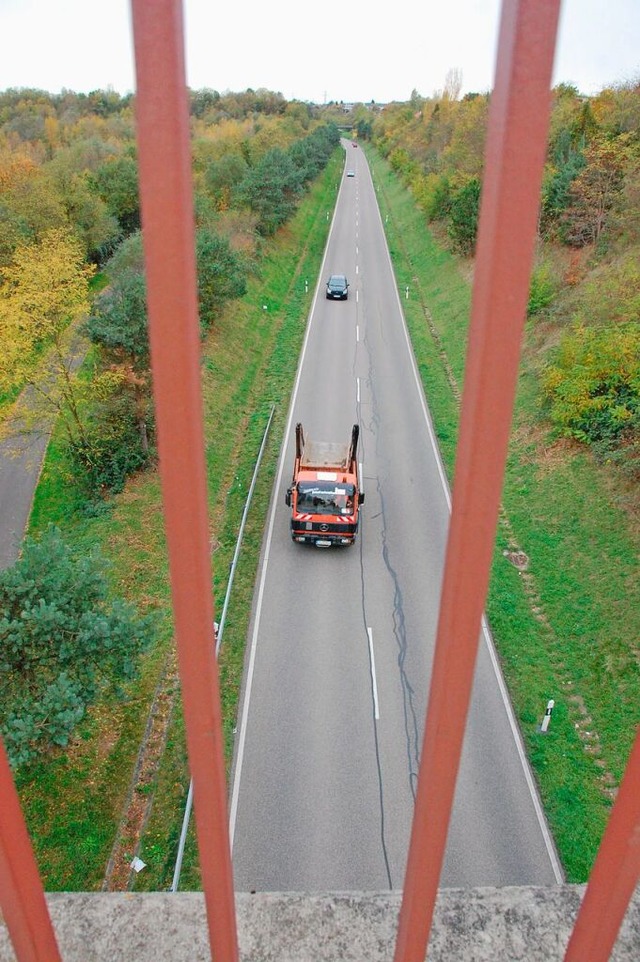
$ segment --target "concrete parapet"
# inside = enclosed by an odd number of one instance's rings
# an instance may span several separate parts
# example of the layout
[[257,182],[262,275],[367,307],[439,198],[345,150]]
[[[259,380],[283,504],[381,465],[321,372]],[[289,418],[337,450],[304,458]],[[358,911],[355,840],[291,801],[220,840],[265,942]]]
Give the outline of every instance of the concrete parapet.
[[[392,962],[400,900],[400,893],[355,893],[316,895],[265,893],[236,895],[241,962]],[[60,893],[46,896],[64,962],[210,962],[204,899],[201,893],[132,893],[128,894]],[[585,887],[564,885],[551,887],[519,887],[468,889],[444,889],[439,893],[429,949],[430,962],[561,962]],[[610,962],[637,962],[640,958],[640,893],[635,893]],[[0,962],[16,962],[5,924],[0,921]]]

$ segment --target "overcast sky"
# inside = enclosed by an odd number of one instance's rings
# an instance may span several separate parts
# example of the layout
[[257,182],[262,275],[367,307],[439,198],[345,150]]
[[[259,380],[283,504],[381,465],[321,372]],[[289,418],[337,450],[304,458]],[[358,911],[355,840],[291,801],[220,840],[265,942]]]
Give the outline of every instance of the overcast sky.
[[[192,89],[211,88],[220,92],[264,88],[282,93],[285,98],[317,102],[408,100],[414,90],[426,97],[443,88],[448,71],[456,68],[462,76],[462,93],[489,91],[493,83],[500,0],[387,0],[385,14],[377,13],[371,0],[327,0],[323,3],[305,3],[298,0],[216,0],[184,0],[188,84]],[[0,0],[0,88],[31,87],[57,93],[64,88],[79,92],[112,88],[122,94],[135,89],[129,0]],[[574,83],[582,93],[592,94],[611,84],[640,78],[640,0],[563,0],[553,83]]]

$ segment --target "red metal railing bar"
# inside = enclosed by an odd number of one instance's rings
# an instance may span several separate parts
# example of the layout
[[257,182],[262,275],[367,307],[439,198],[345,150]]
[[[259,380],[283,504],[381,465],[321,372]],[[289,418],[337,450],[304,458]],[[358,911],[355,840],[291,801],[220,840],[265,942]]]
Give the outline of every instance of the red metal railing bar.
[[195,257],[188,100],[185,74],[182,6],[179,0],[132,0],[137,85],[136,108],[142,219],[148,298],[148,310],[161,477],[177,643],[190,768],[193,781],[195,819],[212,954],[217,962],[236,962],[238,954],[229,835],[218,671],[214,650],[211,558],[208,526]]
[[3,743],[0,738],[0,904],[18,962],[60,962],[60,956],[44,895],[44,891]]
[[452,508],[437,635],[416,802],[395,955],[396,962],[424,962],[443,859],[470,698],[483,610],[486,598],[517,379],[519,358],[536,234],[542,174],[546,150],[551,99],[550,89],[560,0],[505,0],[502,10],[495,84],[491,100],[468,350]]
[[610,956],[626,911],[640,877],[640,730],[639,726],[629,761],[593,867],[587,888],[565,956],[565,962],[605,962]]

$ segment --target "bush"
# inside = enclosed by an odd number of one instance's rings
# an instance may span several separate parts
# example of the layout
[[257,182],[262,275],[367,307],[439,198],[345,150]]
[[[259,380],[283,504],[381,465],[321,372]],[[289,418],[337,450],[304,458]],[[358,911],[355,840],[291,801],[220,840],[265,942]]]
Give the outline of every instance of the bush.
[[425,212],[428,221],[442,220],[447,217],[451,209],[452,193],[451,183],[447,175],[438,175],[433,172],[420,177],[416,182],[413,188],[418,203]]
[[548,267],[543,266],[534,270],[531,279],[529,297],[527,308],[527,316],[530,317],[541,313],[549,307],[555,298],[556,290],[555,284]]
[[241,297],[247,292],[246,276],[247,272],[242,256],[231,248],[228,240],[205,228],[197,230],[196,239],[197,276],[200,325],[203,334],[208,331],[228,300]]
[[548,365],[543,377],[543,388],[551,404],[551,418],[562,433],[589,444],[594,443],[607,447],[614,446],[622,437],[631,438],[640,430],[640,324],[632,323],[614,328],[591,328],[579,327],[563,338],[555,361]]
[[[122,490],[127,477],[144,468],[156,457],[153,442],[155,431],[155,421],[150,397],[136,402],[133,395],[123,392],[112,397],[96,408],[85,422],[83,433],[68,441],[68,453],[74,480],[85,496],[92,500],[98,499],[108,493],[116,493]],[[135,410],[136,403],[139,408],[143,403],[146,410]]]
[[468,256],[474,253],[478,227],[481,187],[479,179],[474,177],[454,194],[450,203],[448,233],[458,251],[464,255]]
[[50,527],[40,540],[26,539],[19,562],[0,572],[0,727],[11,763],[15,768],[54,746],[66,745],[88,706],[103,691],[136,677],[138,657],[151,640],[151,622],[138,616],[132,605],[109,597],[106,562],[97,552],[77,557],[64,541],[58,528]]
[[85,325],[84,331],[93,343],[100,345],[119,360],[127,359],[137,371],[149,368],[149,343],[147,309],[146,284],[144,274],[128,266],[118,272],[109,285],[96,299],[92,312]]

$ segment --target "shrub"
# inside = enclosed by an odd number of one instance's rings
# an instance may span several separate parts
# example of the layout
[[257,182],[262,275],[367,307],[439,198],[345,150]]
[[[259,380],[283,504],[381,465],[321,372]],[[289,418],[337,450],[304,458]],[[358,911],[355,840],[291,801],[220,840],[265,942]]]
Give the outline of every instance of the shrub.
[[228,240],[207,229],[201,228],[196,235],[197,278],[200,322],[202,334],[208,331],[216,317],[218,317],[227,301],[244,295],[247,289],[245,264],[242,256],[232,249]]
[[419,204],[425,212],[428,221],[441,220],[446,218],[450,211],[452,196],[452,189],[448,175],[438,175],[434,173],[429,173],[417,179],[413,187],[414,193]]
[[121,492],[128,477],[146,467],[155,457],[154,437],[156,432],[151,399],[143,396],[138,398],[124,388],[103,401],[86,419],[83,432],[68,440],[68,455],[74,480],[84,495],[91,500],[95,500],[107,494]]
[[138,615],[133,606],[109,595],[106,561],[96,551],[84,556],[75,555],[55,527],[50,527],[40,540],[26,539],[19,562],[0,572],[0,726],[10,760],[15,768],[54,746],[65,746],[89,705],[102,692],[136,677],[138,657],[151,640],[151,622]]
[[562,433],[586,443],[613,446],[623,435],[628,438],[640,430],[640,324],[632,323],[612,328],[578,327],[563,337],[555,361],[548,365],[543,375],[543,388],[550,401],[551,418]]
[[479,179],[474,177],[454,194],[450,203],[448,232],[456,249],[466,256],[473,254],[475,247],[478,225],[481,187]]
[[547,266],[542,266],[534,270],[531,279],[529,297],[527,308],[527,316],[530,317],[541,313],[549,307],[555,298],[556,288],[551,272]]

